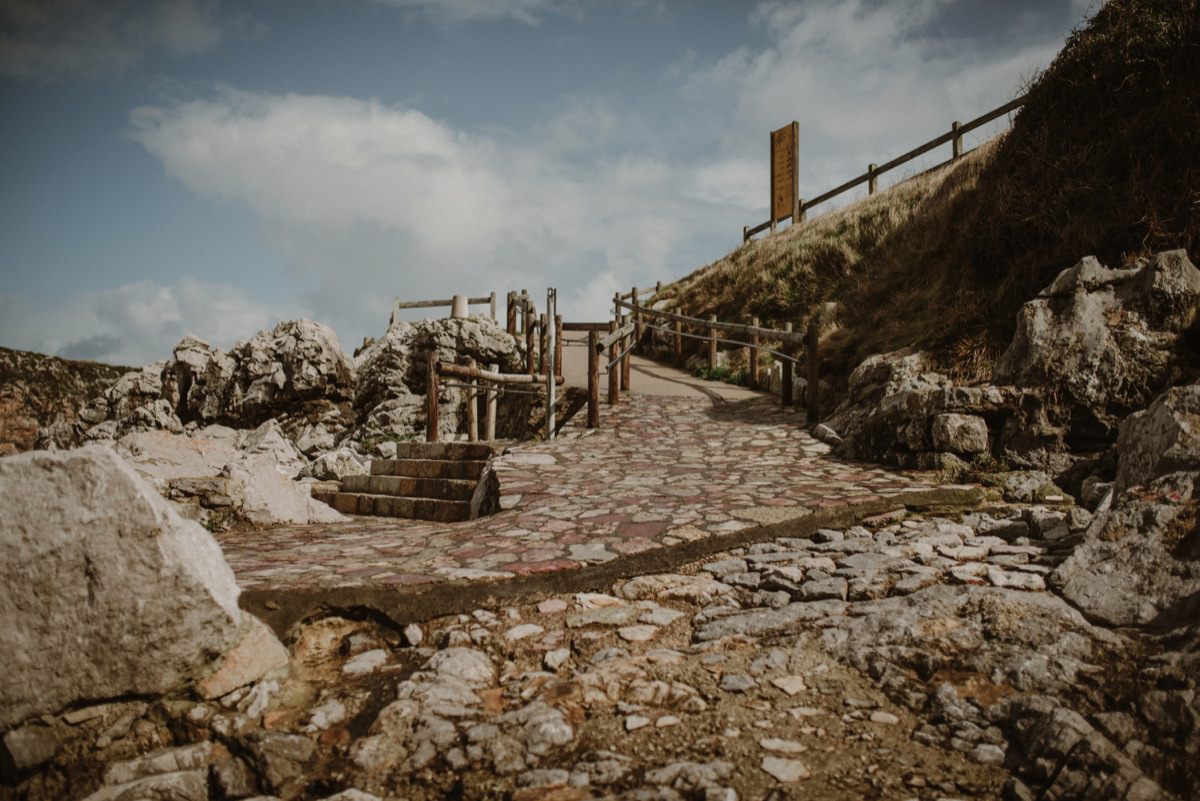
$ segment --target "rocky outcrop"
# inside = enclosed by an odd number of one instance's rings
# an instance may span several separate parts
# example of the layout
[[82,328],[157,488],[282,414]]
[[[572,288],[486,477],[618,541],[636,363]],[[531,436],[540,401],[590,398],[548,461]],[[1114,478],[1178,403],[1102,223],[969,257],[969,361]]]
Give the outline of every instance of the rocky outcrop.
[[1028,387],[1047,387],[1065,413],[1069,442],[1079,448],[1111,442],[1121,418],[1145,406],[1168,386],[1179,381],[1182,374],[1195,368],[1195,356],[1185,334],[1193,327],[1200,304],[1200,274],[1183,250],[1160,253],[1130,269],[1112,270],[1090,256],[1058,275],[1054,282],[1020,310],[1015,337],[995,368],[994,381]]
[[74,361],[23,351],[0,348],[0,456],[32,449],[36,444],[40,427],[71,428],[78,420],[85,403],[128,372],[128,368],[90,362]]
[[1177,625],[1195,612],[1190,608],[1200,596],[1200,469],[1200,384],[1170,389],[1145,410],[1129,416],[1120,426],[1117,479],[1110,507],[1096,516],[1083,542],[1051,578],[1063,595],[1088,615],[1111,625]]
[[0,522],[0,572],[0,615],[6,623],[0,629],[0,726],[7,729],[33,716],[58,712],[71,703],[134,695],[158,695],[204,677],[215,659],[240,641],[243,619],[237,605],[238,587],[216,541],[197,524],[181,519],[156,492],[113,452],[95,446],[63,453],[33,453],[0,460],[0,493],[6,500]]
[[[425,420],[425,397],[428,379],[427,353],[436,349],[440,358],[449,362],[460,362],[470,356],[480,367],[498,363],[501,372],[520,372],[523,362],[523,350],[520,343],[495,322],[487,318],[472,318],[393,323],[384,336],[374,342],[355,359],[358,381],[354,404],[359,424],[353,436],[357,440],[407,439],[424,430]],[[443,394],[439,417],[442,433],[452,434],[458,431],[465,413],[465,402],[460,391],[448,390]],[[518,395],[501,404],[497,425],[498,437],[512,430],[515,422],[528,420],[530,404]]]

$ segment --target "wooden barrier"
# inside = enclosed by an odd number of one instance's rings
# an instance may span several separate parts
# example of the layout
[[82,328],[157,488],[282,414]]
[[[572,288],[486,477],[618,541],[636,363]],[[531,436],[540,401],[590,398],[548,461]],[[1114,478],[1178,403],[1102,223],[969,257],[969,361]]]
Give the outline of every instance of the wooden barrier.
[[[791,360],[781,360],[782,373],[781,380],[781,389],[782,405],[788,407],[794,405],[793,392],[795,363]],[[793,324],[789,321],[785,326],[786,332],[791,332],[793,328]]]
[[[799,222],[804,222],[808,210],[866,182],[870,194],[876,194],[878,176],[923,155],[940,146],[950,143],[952,147],[952,159],[936,166],[943,166],[964,156],[962,136],[1022,106],[1027,98],[1023,95],[966,123],[953,122],[949,131],[881,165],[870,164],[866,172],[810,200],[798,202]],[[769,220],[755,226],[743,226],[743,242],[747,241],[756,234],[772,228],[774,221]]]
[[[430,351],[427,357],[429,373],[426,398],[426,442],[438,442],[439,398],[442,386],[441,377],[450,377],[462,380],[467,383],[467,435],[469,441],[478,441],[478,424],[476,404],[478,391],[477,382],[481,381],[489,384],[485,417],[485,436],[488,441],[495,440],[497,405],[497,385],[531,385],[536,386],[548,381],[537,375],[500,373],[497,364],[489,364],[489,370],[482,370],[471,359],[464,366],[439,361],[436,351]],[[566,381],[561,375],[554,379],[555,386],[562,386]]]
[[[477,379],[471,377],[468,381],[468,386],[466,400],[466,417],[468,442],[478,442],[477,402],[476,389]],[[474,358],[468,358],[465,365],[469,368],[475,368],[476,364]]]
[[597,330],[588,330],[588,383],[587,428],[594,429],[599,426],[599,368],[600,354],[598,346],[599,336]]
[[524,314],[524,321],[526,344],[526,369],[529,376],[536,375],[536,356],[534,336],[535,336],[535,328],[532,305],[525,305]]
[[679,367],[683,365],[682,346],[682,323],[677,320],[673,322],[674,331],[673,340],[673,360],[674,366]]
[[439,387],[438,364],[437,351],[429,351],[427,358],[428,375],[427,384],[426,413],[426,442],[437,442],[438,436]]
[[[496,436],[496,424],[498,401],[498,391],[495,384],[489,382],[486,394],[485,421],[485,437],[487,441],[494,441]],[[495,363],[489,364],[489,372],[498,373],[499,369],[499,365]]]
[[[756,390],[759,388],[759,376],[758,353],[759,338],[758,334],[752,334],[749,352],[748,382],[750,388]],[[752,317],[752,327],[756,329],[759,327],[759,317]]]
[[554,358],[555,372],[556,376],[562,376],[563,360],[563,349],[564,345],[563,340],[563,319],[561,315],[555,314]]
[[807,399],[806,422],[810,427],[816,425],[820,419],[819,392],[819,343],[820,323],[819,318],[809,323],[807,334],[807,350],[806,354],[807,370],[807,387],[806,391]]
[[608,403],[615,406],[619,401],[619,376],[618,372],[619,338],[614,337],[618,329],[616,320],[609,323],[610,336],[606,338],[611,340],[609,347],[608,386]]
[[714,314],[709,316],[709,323],[708,327],[709,337],[708,366],[710,370],[715,370],[717,365],[717,329],[715,325],[718,317]]
[[622,329],[627,331],[620,344],[622,358],[621,359],[621,387],[622,391],[629,391],[631,383],[631,365],[632,331],[629,327],[629,316],[625,315],[621,317],[621,323]]
[[[397,310],[448,307],[453,307],[453,298],[450,299],[442,299],[415,301],[401,301],[397,299],[393,302],[392,319],[394,323]],[[467,298],[468,305],[489,305],[491,320],[496,320],[496,294],[493,290],[489,296],[483,297]]]

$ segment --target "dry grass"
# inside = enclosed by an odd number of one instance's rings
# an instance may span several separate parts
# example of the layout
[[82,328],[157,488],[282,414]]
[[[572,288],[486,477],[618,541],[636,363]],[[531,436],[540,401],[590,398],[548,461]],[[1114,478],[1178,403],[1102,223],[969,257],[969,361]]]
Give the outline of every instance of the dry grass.
[[804,325],[818,303],[835,303],[837,329],[827,337],[822,368],[837,380],[869,354],[910,346],[931,350],[951,373],[965,380],[984,379],[1010,338],[1018,308],[1063,269],[1089,253],[1114,266],[1154,251],[1182,247],[1200,261],[1200,11],[1195,0],[1112,0],[1073,36],[1048,70],[1034,83],[1011,131],[951,165],[771,237],[754,241],[669,287],[684,313],[741,322],[758,315],[767,326]]

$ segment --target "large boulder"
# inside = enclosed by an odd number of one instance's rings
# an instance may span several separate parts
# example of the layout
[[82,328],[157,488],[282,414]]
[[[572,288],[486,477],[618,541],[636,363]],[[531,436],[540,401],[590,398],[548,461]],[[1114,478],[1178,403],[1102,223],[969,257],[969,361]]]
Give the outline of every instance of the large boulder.
[[77,701],[161,694],[206,676],[215,659],[240,641],[243,619],[237,605],[238,587],[216,541],[200,525],[181,519],[134,470],[108,449],[92,446],[70,452],[36,452],[0,459],[0,494],[5,500],[0,522],[0,617],[5,621],[0,630],[0,728],[8,729],[33,716],[54,713]]
[[314,499],[308,486],[288,479],[279,473],[275,460],[267,455],[248,455],[225,466],[222,472],[224,483],[223,492],[231,501],[235,514],[252,524],[263,526],[343,521],[347,519],[329,506]]
[[1057,399],[1068,419],[1068,443],[1088,449],[1110,443],[1122,417],[1149,404],[1150,400],[1180,378],[1181,371],[1195,368],[1195,356],[1184,335],[1194,324],[1200,303],[1200,274],[1183,250],[1161,253],[1131,269],[1111,270],[1089,256],[1062,273],[1038,297],[1024,305],[1018,315],[1016,335],[994,370],[994,381],[1026,387],[1044,387]]
[[1110,506],[1095,518],[1084,540],[1050,578],[1052,582],[1068,600],[1091,617],[1113,625],[1173,624],[1189,616],[1188,605],[1200,597],[1200,531],[1197,527],[1200,502],[1200,385],[1171,388],[1144,411],[1133,414],[1120,425],[1119,456],[1115,493]]
[[[354,436],[359,440],[408,438],[425,429],[425,396],[428,384],[427,355],[435,350],[441,360],[459,362],[470,356],[481,367],[497,363],[502,372],[520,372],[524,362],[522,344],[490,318],[471,318],[393,322],[384,336],[374,342],[356,358],[358,381],[354,404],[360,424]],[[457,431],[466,409],[462,392],[448,389],[442,396],[439,418],[443,434],[451,434]],[[498,429],[502,436],[506,422],[528,416],[528,403],[518,402],[526,396],[515,395],[516,402],[502,403]]]

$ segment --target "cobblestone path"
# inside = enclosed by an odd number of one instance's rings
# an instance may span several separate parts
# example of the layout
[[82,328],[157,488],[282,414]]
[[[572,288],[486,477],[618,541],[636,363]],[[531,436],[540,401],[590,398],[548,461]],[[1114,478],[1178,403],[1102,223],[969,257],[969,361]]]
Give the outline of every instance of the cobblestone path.
[[458,579],[502,579],[527,574],[569,570],[648,550],[810,514],[816,510],[877,500],[909,491],[930,489],[929,477],[831,458],[827,447],[802,430],[803,412],[782,409],[766,395],[733,402],[710,398],[629,395],[614,409],[603,406],[601,430],[583,430],[583,414],[576,415],[557,442],[518,443],[496,460],[503,511],[491,517],[450,524],[360,517],[344,523],[289,527],[218,535],[227,559],[244,589],[414,585]]

